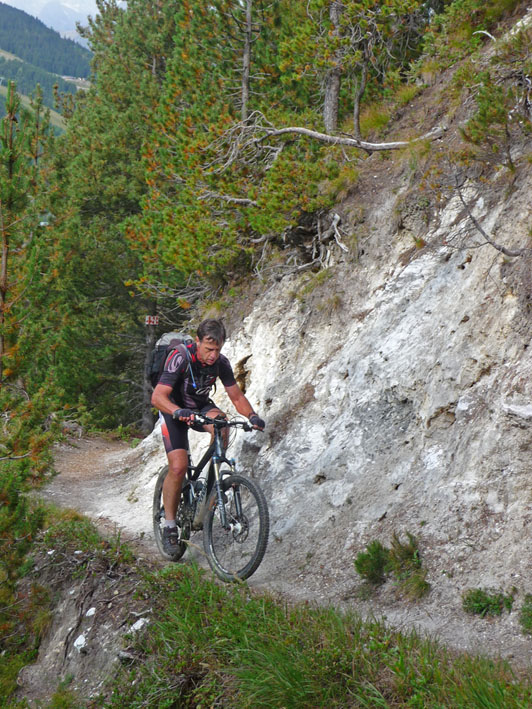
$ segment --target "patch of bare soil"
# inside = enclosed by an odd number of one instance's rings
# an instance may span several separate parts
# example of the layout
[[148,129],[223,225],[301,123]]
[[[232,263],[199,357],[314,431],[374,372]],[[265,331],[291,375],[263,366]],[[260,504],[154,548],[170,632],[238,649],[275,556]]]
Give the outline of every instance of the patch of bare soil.
[[129,639],[151,620],[150,601],[137,592],[141,585],[141,576],[135,562],[114,562],[111,556],[78,550],[72,553],[58,548],[39,553],[35,559],[33,574],[26,578],[27,584],[35,581],[52,591],[54,612],[46,637],[41,644],[37,661],[23,668],[18,677],[18,696],[26,702],[23,706],[40,707],[50,700],[60,685],[82,698],[95,701],[94,706],[100,706],[97,699],[106,684],[116,673],[120,663],[128,664],[136,660],[129,646]]

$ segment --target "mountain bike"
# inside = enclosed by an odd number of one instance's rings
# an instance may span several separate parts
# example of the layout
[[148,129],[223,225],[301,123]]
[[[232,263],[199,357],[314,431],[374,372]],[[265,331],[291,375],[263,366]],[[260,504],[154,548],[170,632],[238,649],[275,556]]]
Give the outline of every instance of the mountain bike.
[[[201,424],[212,424],[214,432],[213,441],[197,465],[193,465],[189,451],[189,462],[176,518],[179,535],[177,550],[170,556],[163,550],[162,537],[165,518],[162,497],[162,487],[168,471],[168,465],[161,470],[156,483],[153,502],[153,521],[155,540],[160,553],[168,560],[178,561],[185,552],[192,532],[203,529],[203,547],[210,566],[216,575],[224,581],[235,581],[249,578],[257,569],[263,558],[267,547],[269,530],[269,514],[265,496],[256,482],[237,473],[235,461],[226,457],[222,431],[225,428],[240,428],[249,432],[254,428],[246,421],[238,420],[230,421],[220,416],[215,419],[195,413],[195,421]],[[206,467],[207,475],[199,479]]]

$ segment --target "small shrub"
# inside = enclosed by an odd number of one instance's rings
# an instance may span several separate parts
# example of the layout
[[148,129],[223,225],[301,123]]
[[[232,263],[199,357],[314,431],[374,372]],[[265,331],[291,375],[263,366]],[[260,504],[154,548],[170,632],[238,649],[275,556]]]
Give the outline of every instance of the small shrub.
[[371,585],[378,586],[385,582],[387,574],[391,573],[397,581],[402,593],[409,599],[418,599],[425,595],[430,589],[430,585],[426,579],[427,571],[423,569],[416,538],[411,534],[407,532],[407,542],[402,542],[397,534],[393,535],[391,549],[386,548],[378,541],[374,541],[369,544],[366,551],[359,553],[354,563],[356,571]]
[[379,540],[374,540],[368,544],[367,551],[359,553],[354,562],[356,571],[367,581],[371,584],[375,586],[383,584],[386,579],[386,574],[390,557],[390,552]]
[[305,284],[298,295],[299,300],[304,300],[305,297],[310,295],[314,290],[322,285],[333,276],[333,271],[329,268],[324,268],[312,276]]
[[403,543],[395,532],[393,536],[390,557],[389,566],[396,578],[403,593],[410,599],[418,599],[425,595],[430,589],[430,585],[426,580],[427,571],[422,568],[422,563],[417,540],[411,533],[407,532],[407,541]]
[[397,91],[395,95],[396,100],[399,106],[405,106],[408,104],[420,93],[421,89],[419,86],[412,84],[408,84],[406,85],[402,85]]
[[480,615],[482,617],[489,616],[500,616],[505,609],[511,611],[514,599],[511,595],[505,596],[503,593],[488,589],[477,588],[466,591],[462,596],[462,604],[463,608],[467,613]]
[[374,135],[379,135],[379,132],[388,125],[391,116],[390,111],[382,107],[382,103],[380,101],[379,103],[371,104],[365,107],[361,113],[360,124],[361,132],[363,136]]
[[520,613],[519,620],[523,633],[528,634],[532,634],[532,594],[526,594],[524,600]]

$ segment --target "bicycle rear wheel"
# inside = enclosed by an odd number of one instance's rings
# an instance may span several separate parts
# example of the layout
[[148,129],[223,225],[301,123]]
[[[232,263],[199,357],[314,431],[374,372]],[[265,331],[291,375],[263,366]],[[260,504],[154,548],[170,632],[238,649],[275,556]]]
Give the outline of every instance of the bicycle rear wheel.
[[186,540],[188,540],[190,535],[190,529],[184,525],[180,513],[183,508],[184,501],[181,499],[180,507],[176,517],[176,521],[178,526],[180,540],[174,553],[170,555],[164,549],[162,537],[165,517],[162,495],[162,488],[168,472],[168,466],[165,466],[159,475],[155,486],[152,510],[154,535],[157,547],[162,556],[169,561],[177,561],[182,557],[185,552],[187,547]]
[[222,484],[227,521],[231,525],[231,529],[224,529],[221,524],[220,513],[218,509],[215,489],[211,494],[207,503],[207,512],[204,522],[203,544],[210,566],[219,578],[225,581],[233,581],[247,579],[256,571],[264,556],[268,542],[269,526],[269,516],[266,500],[261,489],[254,481],[239,475],[231,475],[223,479]]

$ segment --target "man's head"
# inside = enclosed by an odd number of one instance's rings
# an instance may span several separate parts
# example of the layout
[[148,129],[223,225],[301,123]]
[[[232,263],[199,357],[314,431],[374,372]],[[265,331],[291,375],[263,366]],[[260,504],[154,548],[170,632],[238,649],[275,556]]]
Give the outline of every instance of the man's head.
[[226,338],[226,333],[225,328],[221,320],[211,319],[206,319],[198,326],[196,341],[197,348],[196,353],[199,360],[202,364],[211,365],[215,363],[219,356]]

